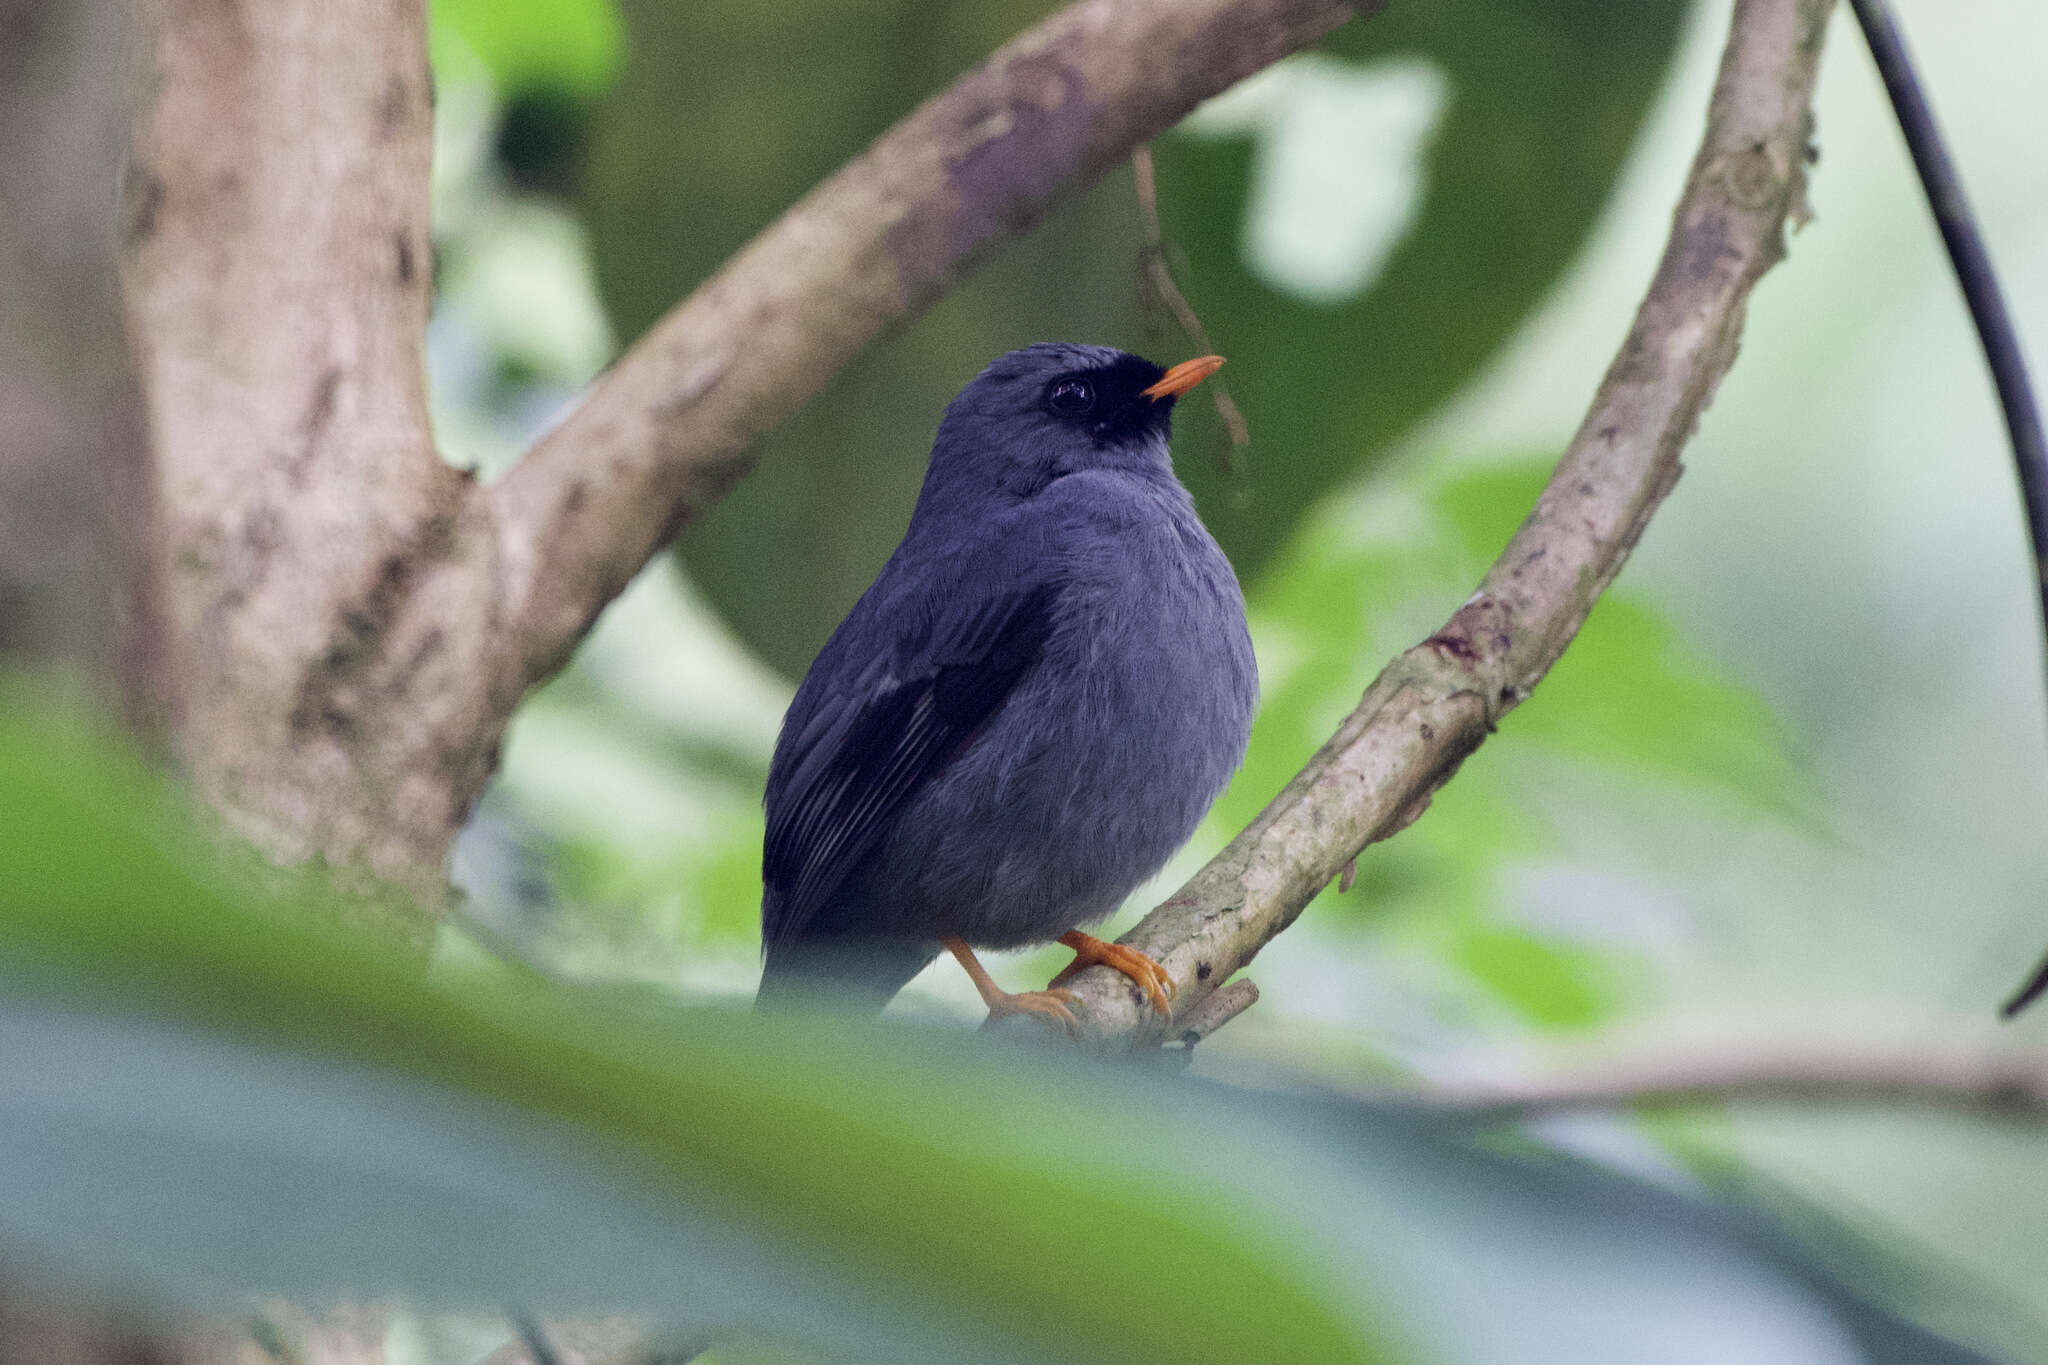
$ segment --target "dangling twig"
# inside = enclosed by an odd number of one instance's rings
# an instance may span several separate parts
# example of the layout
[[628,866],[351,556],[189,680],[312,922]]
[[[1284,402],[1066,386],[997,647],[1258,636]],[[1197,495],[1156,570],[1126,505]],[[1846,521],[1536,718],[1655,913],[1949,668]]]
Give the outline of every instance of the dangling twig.
[[[1156,300],[1170,309],[1180,327],[1201,352],[1214,353],[1216,349],[1196,312],[1174,280],[1168,261],[1157,201],[1156,176],[1149,144],[1141,144],[1131,153],[1135,187],[1146,236],[1139,253],[1140,303]],[[1233,473],[1232,453],[1250,444],[1249,427],[1221,377],[1208,383],[1215,408],[1229,435],[1229,446],[1218,450],[1217,458],[1220,471],[1226,475]]]

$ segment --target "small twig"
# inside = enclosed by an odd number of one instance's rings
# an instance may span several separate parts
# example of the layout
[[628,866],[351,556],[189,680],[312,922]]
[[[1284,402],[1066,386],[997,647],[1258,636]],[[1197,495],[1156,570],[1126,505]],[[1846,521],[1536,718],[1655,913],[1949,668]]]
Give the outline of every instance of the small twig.
[[1176,1020],[1176,1036],[1187,1049],[1191,1049],[1256,1003],[1260,997],[1259,989],[1250,979],[1240,978],[1229,983],[1193,1007],[1185,1017]]
[[[1903,35],[1885,0],[1850,0],[1883,81],[1947,251],[1985,355],[2009,435],[2029,533],[2044,640],[2048,640],[2048,442],[2019,339],[2000,290],[1989,253],[1913,65]],[[2048,958],[2044,960],[2020,990],[2001,1009],[2008,1019],[2048,989]]]
[[[1149,143],[1140,145],[1132,153],[1134,186],[1147,238],[1139,251],[1141,299],[1156,298],[1170,310],[1183,331],[1201,352],[1212,354],[1217,350],[1199,317],[1173,277],[1168,259],[1157,201],[1156,176]],[[1210,381],[1208,386],[1216,411],[1229,435],[1229,446],[1217,449],[1217,462],[1220,472],[1227,476],[1234,472],[1232,454],[1250,443],[1249,427],[1230,393],[1226,382],[1219,377]]]
[[1746,1102],[1944,1107],[2035,1120],[2048,1119],[2048,1055],[1929,1049],[1887,1051],[1724,1051],[1629,1058],[1553,1075],[1498,1081],[1432,1081],[1411,1087],[1374,1088],[1366,1094],[1376,1102],[1502,1120],[1559,1110]]

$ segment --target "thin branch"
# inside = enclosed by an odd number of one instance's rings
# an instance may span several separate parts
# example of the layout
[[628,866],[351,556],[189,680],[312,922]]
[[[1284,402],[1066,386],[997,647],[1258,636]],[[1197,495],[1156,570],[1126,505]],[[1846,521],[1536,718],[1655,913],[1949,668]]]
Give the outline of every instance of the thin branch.
[[[1140,300],[1155,299],[1164,304],[1200,353],[1214,353],[1217,349],[1195,310],[1173,277],[1158,207],[1156,173],[1149,145],[1141,145],[1132,152],[1134,188],[1147,238],[1140,249]],[[1218,464],[1223,474],[1233,473],[1232,452],[1250,444],[1250,430],[1223,377],[1216,377],[1207,384],[1216,411],[1227,432],[1229,444],[1218,452]]]
[[[1472,596],[1441,630],[1391,663],[1326,745],[1244,832],[1122,940],[1162,962],[1180,985],[1176,1008],[1188,1012],[1240,969],[1366,846],[1406,827],[1507,712],[1529,694],[1568,644],[1680,473],[1679,453],[1736,353],[1747,295],[1764,272],[1782,257],[1785,222],[1804,213],[1804,161],[1811,125],[1809,102],[1831,0],[1739,0],[1708,114],[1706,131],[1651,288],[1585,419],[1528,518]],[[1071,980],[1086,1031],[1099,1042],[1149,1043],[1174,1030],[1152,1020],[1123,977],[1096,967]]]
[[499,525],[504,618],[516,640],[508,684],[515,696],[558,665],[600,610],[663,543],[721,495],[747,467],[754,440],[826,385],[861,348],[937,299],[996,245],[1037,221],[1058,198],[1087,184],[1206,99],[1376,5],[1376,0],[1082,0],[1015,40],[907,118],[787,212],[642,338],[581,405],[488,494]]
[[1240,978],[1232,981],[1177,1017],[1174,1026],[1175,1039],[1190,1049],[1257,1003],[1260,996],[1257,986],[1247,978]]
[[1503,1080],[1433,1081],[1368,1091],[1369,1098],[1387,1103],[1502,1120],[1556,1110],[1756,1102],[1880,1106],[1925,1106],[2048,1120],[2048,1054],[1955,1049],[1802,1049],[1727,1049],[1623,1058],[1548,1075]]

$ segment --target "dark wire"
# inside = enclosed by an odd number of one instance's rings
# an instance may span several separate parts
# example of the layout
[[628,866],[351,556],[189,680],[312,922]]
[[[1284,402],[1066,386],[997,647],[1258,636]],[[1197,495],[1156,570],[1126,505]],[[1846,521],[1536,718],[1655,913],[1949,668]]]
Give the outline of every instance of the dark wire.
[[[1883,81],[1945,245],[1988,364],[2009,435],[2030,538],[2044,641],[2048,641],[2048,438],[2044,438],[2040,408],[2031,387],[2021,346],[1996,280],[1991,260],[1908,54],[1903,36],[1885,0],[1850,0]],[[2008,1018],[2048,990],[2048,959],[2043,960],[2019,991],[2000,1010]]]

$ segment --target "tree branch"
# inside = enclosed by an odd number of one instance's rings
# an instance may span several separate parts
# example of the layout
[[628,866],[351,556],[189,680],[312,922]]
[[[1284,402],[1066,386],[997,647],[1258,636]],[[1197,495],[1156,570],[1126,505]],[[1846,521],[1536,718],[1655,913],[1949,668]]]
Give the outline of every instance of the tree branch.
[[581,407],[539,443],[491,493],[501,535],[506,619],[520,638],[515,685],[521,691],[556,668],[601,609],[669,538],[724,493],[747,468],[751,443],[825,385],[864,345],[937,299],[996,244],[1035,222],[1057,198],[1090,182],[1204,100],[1335,28],[1376,0],[1082,0],[1014,41],[908,117],[797,204],[652,329],[613,367]]
[[[1804,218],[1804,165],[1811,125],[1809,102],[1831,0],[1738,0],[1697,156],[1647,296],[1583,423],[1530,514],[1474,594],[1441,630],[1391,663],[1324,747],[1244,832],[1122,940],[1160,961],[1180,985],[1176,1008],[1190,1011],[1242,967],[1366,846],[1406,827],[1504,715],[1530,693],[1568,644],[1680,473],[1680,452],[1737,350],[1747,296],[1761,275],[1782,257],[1784,224]],[[1153,1019],[1127,980],[1101,967],[1071,979],[1086,1032],[1097,1042],[1151,1043],[1173,1028]]]
[[1256,1003],[1261,994],[1251,979],[1240,977],[1230,982],[1188,1009],[1176,1013],[1173,1028],[1174,1038],[1186,1048],[1191,1049]]
[[1549,1075],[1502,1080],[1431,1080],[1423,1084],[1372,1089],[1367,1095],[1384,1103],[1504,1120],[1552,1110],[1736,1102],[1945,1107],[2048,1120],[2048,1055],[1958,1048],[1801,1048],[1730,1048],[1621,1058]]

